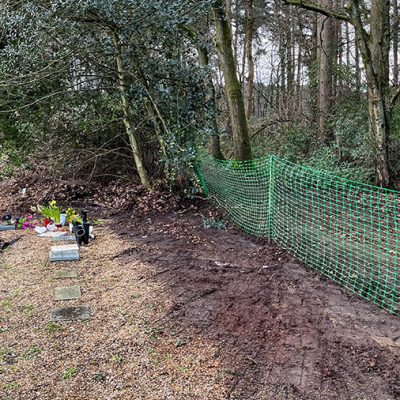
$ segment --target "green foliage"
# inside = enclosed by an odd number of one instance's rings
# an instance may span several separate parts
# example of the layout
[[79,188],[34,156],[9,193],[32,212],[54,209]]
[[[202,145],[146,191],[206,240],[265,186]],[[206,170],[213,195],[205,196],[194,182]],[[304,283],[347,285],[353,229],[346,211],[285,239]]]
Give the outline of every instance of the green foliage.
[[[317,128],[310,123],[304,122],[292,122],[265,133],[262,139],[257,139],[256,146],[256,154],[262,156],[267,148],[269,153],[275,154],[291,162],[307,165],[318,170],[323,170],[350,179],[365,182],[371,182],[374,176],[374,152],[368,138],[368,115],[367,104],[363,101],[352,99],[348,99],[336,105],[330,120],[330,125],[336,140],[329,146],[322,145],[317,133]],[[400,128],[397,134],[400,140]],[[400,123],[400,111],[398,117]]]
[[330,122],[336,138],[339,139],[343,159],[352,162],[368,167],[372,166],[374,159],[374,155],[372,147],[368,137],[368,112],[366,102],[359,100],[347,100],[344,102],[340,102],[335,106]]
[[267,131],[262,138],[255,142],[254,151],[257,156],[264,156],[267,148],[269,153],[275,154],[292,162],[302,162],[307,159],[309,154],[315,146],[316,140],[312,127],[304,123],[294,123],[284,124],[278,128]]
[[393,113],[392,127],[391,132],[390,152],[390,156],[391,167],[393,168],[393,172],[398,175],[400,174],[400,105],[394,108]]
[[371,181],[374,175],[374,169],[359,164],[347,162],[340,162],[337,155],[337,149],[334,147],[323,147],[314,152],[306,161],[304,164],[316,170],[324,171],[349,179],[366,183]]
[[[196,145],[202,142],[208,128],[207,121],[211,112],[207,106],[207,88],[205,84],[205,72],[198,65],[196,54],[184,28],[200,19],[209,5],[208,1],[181,0],[170,2],[155,0],[146,1],[114,0],[101,1],[91,0],[53,0],[50,7],[43,7],[35,1],[30,0],[13,6],[6,4],[0,11],[0,22],[5,32],[0,51],[0,119],[0,141],[11,140],[10,149],[16,148],[23,159],[26,154],[40,154],[45,161],[56,163],[64,172],[90,176],[130,174],[133,168],[132,153],[124,130],[115,55],[116,51],[112,38],[112,30],[117,28],[121,47],[121,54],[129,98],[130,118],[133,128],[139,137],[147,168],[152,176],[162,175],[168,165],[172,176],[194,157]],[[152,116],[145,105],[153,101],[159,113]],[[165,145],[165,152],[161,148],[159,133]],[[6,163],[14,161],[8,154]]]

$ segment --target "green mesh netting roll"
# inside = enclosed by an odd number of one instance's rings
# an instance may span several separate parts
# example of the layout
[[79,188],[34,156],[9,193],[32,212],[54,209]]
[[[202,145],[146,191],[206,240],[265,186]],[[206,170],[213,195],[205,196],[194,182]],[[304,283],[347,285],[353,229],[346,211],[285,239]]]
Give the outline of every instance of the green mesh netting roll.
[[310,267],[319,271],[328,277],[392,313],[400,315],[399,267],[400,229],[400,193],[355,182],[269,156],[264,158],[241,162],[235,161],[221,161],[203,157],[196,169],[202,188],[212,202],[223,209],[232,222],[249,234],[256,236],[269,237],[281,246],[289,250]]

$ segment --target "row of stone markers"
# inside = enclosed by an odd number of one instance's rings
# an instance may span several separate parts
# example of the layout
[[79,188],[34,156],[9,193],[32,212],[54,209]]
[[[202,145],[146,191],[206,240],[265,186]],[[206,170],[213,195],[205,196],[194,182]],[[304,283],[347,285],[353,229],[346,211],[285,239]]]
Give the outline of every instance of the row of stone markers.
[[[78,261],[80,260],[79,245],[77,244],[75,236],[65,235],[52,237],[52,242],[65,243],[68,244],[59,244],[51,247],[49,257],[51,262],[65,262]],[[58,322],[76,320],[86,320],[90,318],[91,314],[89,307],[64,307],[56,309],[51,313],[50,320]],[[62,286],[54,288],[54,301],[63,301],[76,300],[81,298],[81,290],[80,285],[74,285],[70,286]],[[63,268],[56,271],[53,278],[57,280],[70,279],[79,279],[78,271],[71,269]]]

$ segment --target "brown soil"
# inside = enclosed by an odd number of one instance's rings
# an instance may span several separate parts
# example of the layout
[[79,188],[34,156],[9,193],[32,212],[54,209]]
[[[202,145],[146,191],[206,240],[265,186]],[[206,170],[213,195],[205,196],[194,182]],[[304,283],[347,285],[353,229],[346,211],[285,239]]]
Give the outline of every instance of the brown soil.
[[[138,219],[130,230],[116,229],[134,244],[147,244],[147,250],[121,255],[121,261],[127,264],[138,259],[152,266],[145,279],[157,279],[169,292],[174,302],[159,323],[163,330],[193,331],[195,335],[215,344],[219,348],[216,356],[225,368],[224,382],[228,389],[227,399],[392,399],[400,398],[400,320],[348,293],[318,274],[303,267],[285,252],[275,246],[257,241],[231,229],[227,231],[204,229],[200,216],[182,217],[177,214],[164,217]],[[123,226],[124,219],[120,219],[119,227]]]
[[[400,319],[362,300],[300,264],[284,251],[274,246],[248,237],[234,230],[205,229],[200,214],[190,211],[134,217],[129,214],[115,216],[97,228],[99,238],[82,251],[82,260],[72,265],[79,270],[83,295],[81,300],[67,303],[72,306],[84,305],[92,308],[94,318],[86,323],[71,322],[53,326],[48,323],[49,312],[58,305],[52,299],[53,288],[61,283],[50,280],[56,266],[47,262],[49,243],[29,234],[7,249],[0,258],[0,395],[0,399],[150,399],[247,400],[322,399],[387,400],[400,399]],[[8,241],[17,236],[16,232],[6,232],[3,237]]]

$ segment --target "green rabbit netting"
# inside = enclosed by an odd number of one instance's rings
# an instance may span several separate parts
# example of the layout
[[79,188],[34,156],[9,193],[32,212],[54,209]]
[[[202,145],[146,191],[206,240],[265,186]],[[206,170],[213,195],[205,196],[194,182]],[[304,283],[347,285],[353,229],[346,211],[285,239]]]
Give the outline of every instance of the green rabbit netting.
[[222,161],[204,157],[196,167],[196,172],[204,192],[214,204],[224,209],[229,219],[248,234],[261,237],[269,237],[279,245],[289,250],[307,265],[356,293],[394,314],[400,315],[399,264],[400,234],[400,193],[355,182],[269,156],[264,158],[247,161]]

